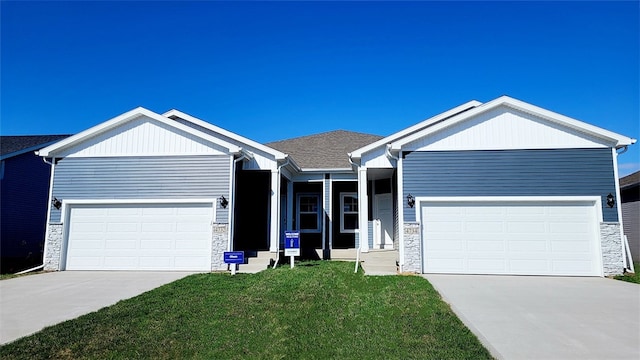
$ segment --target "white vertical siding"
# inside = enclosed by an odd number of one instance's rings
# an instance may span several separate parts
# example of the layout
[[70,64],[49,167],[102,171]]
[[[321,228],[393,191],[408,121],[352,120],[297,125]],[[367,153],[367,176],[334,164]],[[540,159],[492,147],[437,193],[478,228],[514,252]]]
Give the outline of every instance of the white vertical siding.
[[555,124],[532,115],[506,107],[500,107],[419,139],[404,146],[403,150],[417,151],[426,150],[488,150],[521,149],[565,148],[604,148],[608,147],[602,140],[566,127],[561,127]]
[[109,130],[80,144],[60,154],[59,157],[90,157],[119,156],[198,155],[222,155],[227,153],[227,149],[204,140],[194,135],[178,130],[167,125],[149,118],[142,116],[110,131]]

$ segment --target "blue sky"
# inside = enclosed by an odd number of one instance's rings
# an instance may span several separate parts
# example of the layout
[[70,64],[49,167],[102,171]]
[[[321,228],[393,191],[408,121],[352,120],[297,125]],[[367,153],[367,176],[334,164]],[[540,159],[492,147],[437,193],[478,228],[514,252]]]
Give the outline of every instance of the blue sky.
[[[640,108],[640,55],[639,2],[174,2],[1,2],[1,94],[0,102],[2,135],[76,133],[141,105],[159,113],[175,108],[257,141],[266,142],[337,129],[387,135],[470,100],[488,101],[504,94],[633,138],[639,138]],[[640,169],[640,143],[619,157],[621,175]]]

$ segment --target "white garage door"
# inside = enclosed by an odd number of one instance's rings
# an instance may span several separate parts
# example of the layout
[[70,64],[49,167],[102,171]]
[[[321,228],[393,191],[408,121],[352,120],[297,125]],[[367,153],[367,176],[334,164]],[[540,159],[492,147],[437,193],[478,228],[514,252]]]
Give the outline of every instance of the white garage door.
[[421,210],[424,272],[431,273],[558,275],[602,276],[598,231],[594,202],[504,202],[470,202],[423,203]]
[[204,204],[153,204],[117,205],[71,205],[69,219],[66,265],[66,270],[196,270],[209,271],[211,267],[211,222],[213,218],[213,207],[211,203]]

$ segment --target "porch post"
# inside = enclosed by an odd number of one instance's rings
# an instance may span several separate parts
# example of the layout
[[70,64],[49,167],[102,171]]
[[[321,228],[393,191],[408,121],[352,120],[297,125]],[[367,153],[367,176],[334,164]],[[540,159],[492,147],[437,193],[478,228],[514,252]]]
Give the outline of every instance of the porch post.
[[369,239],[368,226],[368,215],[367,176],[367,167],[358,167],[358,204],[359,220],[358,224],[359,228],[359,233],[360,249],[364,252],[368,252],[369,248],[368,237]]
[[270,245],[269,250],[276,253],[279,239],[279,226],[280,222],[279,205],[280,198],[279,191],[279,172],[276,170],[271,170],[271,181],[270,218],[270,235],[269,237],[270,241]]

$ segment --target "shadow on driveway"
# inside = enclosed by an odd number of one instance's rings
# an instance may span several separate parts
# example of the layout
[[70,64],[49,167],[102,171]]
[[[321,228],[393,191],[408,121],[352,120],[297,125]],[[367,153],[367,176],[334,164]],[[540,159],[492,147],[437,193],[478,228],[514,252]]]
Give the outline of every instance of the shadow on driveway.
[[0,345],[34,333],[48,326],[72,319],[114,304],[121,300],[130,298],[192,274],[188,272],[127,272],[111,271],[107,272],[93,271],[62,271],[26,276],[0,281]]

